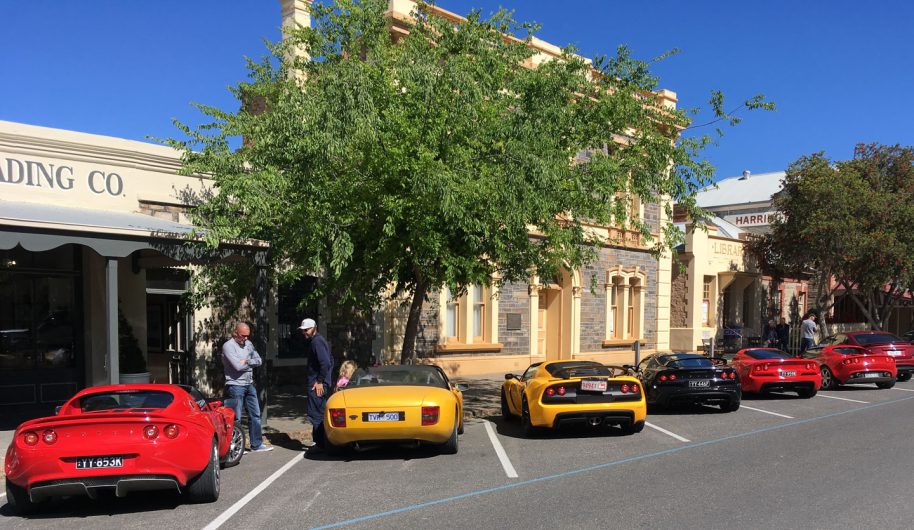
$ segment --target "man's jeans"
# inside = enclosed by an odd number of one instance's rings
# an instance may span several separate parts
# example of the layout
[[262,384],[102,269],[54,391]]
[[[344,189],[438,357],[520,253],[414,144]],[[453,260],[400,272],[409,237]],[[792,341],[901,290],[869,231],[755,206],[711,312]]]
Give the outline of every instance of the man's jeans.
[[256,389],[253,385],[227,385],[225,389],[227,396],[234,400],[233,407],[235,411],[236,422],[241,422],[242,402],[243,402],[247,411],[249,419],[249,437],[250,447],[253,449],[262,446],[261,415]]
[[326,406],[327,401],[329,397],[330,389],[328,385],[324,383],[324,391],[323,396],[318,396],[314,389],[309,385],[308,390],[307,415],[312,426],[312,439],[318,446],[323,447],[324,443],[324,434],[323,423]]

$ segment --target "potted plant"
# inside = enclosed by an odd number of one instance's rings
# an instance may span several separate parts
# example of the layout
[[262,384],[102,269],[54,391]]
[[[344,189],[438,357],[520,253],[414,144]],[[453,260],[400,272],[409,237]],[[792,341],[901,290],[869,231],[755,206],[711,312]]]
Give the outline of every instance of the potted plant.
[[150,374],[147,370],[146,360],[131,326],[119,308],[118,323],[119,363],[119,380],[121,384],[150,383]]

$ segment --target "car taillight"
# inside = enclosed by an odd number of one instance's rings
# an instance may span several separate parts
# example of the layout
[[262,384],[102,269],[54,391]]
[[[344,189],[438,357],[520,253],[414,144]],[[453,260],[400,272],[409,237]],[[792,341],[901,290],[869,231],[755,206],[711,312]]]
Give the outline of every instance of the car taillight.
[[623,384],[621,388],[622,393],[628,393],[630,390],[630,386],[627,384]]
[[808,370],[812,370],[814,367],[813,363],[807,363],[806,365],[806,369]]
[[179,433],[179,426],[174,424],[168,424],[163,430],[164,435],[169,439],[173,439],[177,437]]
[[333,408],[329,410],[331,423],[332,426],[337,428],[346,427],[346,417],[344,408]]
[[556,392],[555,389],[550,387],[545,390],[546,396],[550,397],[554,396]]
[[564,386],[560,386],[559,388],[558,386],[557,392],[560,396],[564,396],[566,393],[566,389]]
[[639,393],[640,391],[639,385],[635,384],[632,384],[631,387],[631,392],[634,393]]
[[735,379],[736,377],[736,373],[732,371],[728,373],[729,380],[730,379]]
[[671,374],[670,373],[669,378],[671,381],[675,381],[677,378],[676,374]]
[[662,382],[664,382],[668,380],[668,376],[666,375],[660,375],[659,380]]
[[39,440],[39,435],[32,431],[28,431],[23,434],[23,442],[30,446],[36,446]]
[[766,371],[770,369],[770,364],[768,363],[766,363],[762,365],[762,370]]
[[422,413],[421,421],[421,425],[425,426],[434,425],[438,423],[440,407],[436,406],[432,406],[430,407],[422,407],[421,411]]
[[49,429],[42,432],[42,439],[46,444],[51,445],[56,443],[58,437],[54,430]]
[[143,430],[143,437],[149,440],[153,440],[157,438],[159,433],[159,428],[155,425],[147,425]]

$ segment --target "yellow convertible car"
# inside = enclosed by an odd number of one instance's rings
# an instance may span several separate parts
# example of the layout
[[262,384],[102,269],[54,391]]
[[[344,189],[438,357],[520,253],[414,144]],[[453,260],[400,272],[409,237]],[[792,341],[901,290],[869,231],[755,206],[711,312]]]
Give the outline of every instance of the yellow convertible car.
[[327,452],[335,453],[345,448],[359,449],[384,444],[437,445],[443,453],[453,454],[458,452],[458,435],[463,433],[463,392],[468,386],[450,382],[442,369],[436,366],[416,365],[373,367],[356,371],[347,386],[332,395],[327,402],[324,425]]
[[619,425],[625,435],[643,431],[646,415],[646,404],[643,390],[637,378],[627,375],[627,368],[603,365],[592,361],[552,361],[532,364],[522,375],[506,374],[501,393],[502,414],[505,419],[520,416],[526,435],[533,435],[542,428],[558,428],[566,424],[581,423],[596,427],[603,425]]

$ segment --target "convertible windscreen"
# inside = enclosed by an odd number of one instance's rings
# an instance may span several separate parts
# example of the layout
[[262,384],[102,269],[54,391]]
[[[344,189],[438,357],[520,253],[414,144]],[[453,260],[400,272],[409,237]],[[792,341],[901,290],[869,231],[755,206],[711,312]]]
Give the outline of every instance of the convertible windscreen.
[[80,408],[82,412],[88,412],[133,409],[162,409],[171,404],[174,399],[172,393],[159,391],[128,391],[126,392],[105,392],[83,396],[80,400]]
[[443,388],[447,388],[448,386],[442,374],[435,367],[374,367],[357,370],[350,381],[348,386],[406,385],[415,386],[429,386]]
[[754,359],[761,360],[767,360],[786,359],[791,357],[786,352],[775,350],[766,350],[758,349],[756,350],[747,350],[746,354]]

